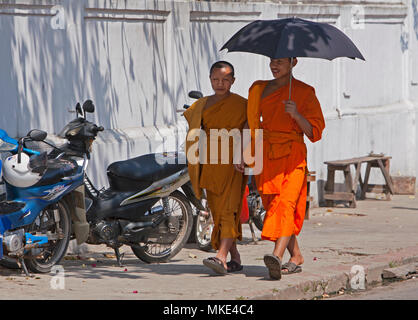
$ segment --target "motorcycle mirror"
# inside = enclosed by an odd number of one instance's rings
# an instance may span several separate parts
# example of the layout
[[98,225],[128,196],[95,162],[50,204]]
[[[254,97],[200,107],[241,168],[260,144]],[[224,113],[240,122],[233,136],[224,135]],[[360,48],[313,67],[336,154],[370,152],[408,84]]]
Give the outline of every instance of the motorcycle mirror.
[[82,116],[83,115],[80,103],[78,102],[76,105],[76,113],[81,115]]
[[32,140],[35,141],[43,141],[47,136],[47,132],[41,130],[35,129],[34,129],[30,131],[27,136]]
[[86,100],[83,104],[83,110],[84,112],[93,113],[95,109],[95,107],[92,101],[92,100],[87,99],[89,100]]
[[197,99],[202,98],[203,96],[202,92],[198,91],[190,91],[188,95],[190,98]]

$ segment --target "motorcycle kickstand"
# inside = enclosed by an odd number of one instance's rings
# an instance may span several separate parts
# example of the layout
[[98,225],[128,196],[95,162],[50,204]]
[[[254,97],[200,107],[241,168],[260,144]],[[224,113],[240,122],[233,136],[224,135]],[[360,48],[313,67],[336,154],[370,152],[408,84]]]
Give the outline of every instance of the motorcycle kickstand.
[[253,222],[251,216],[248,221],[248,225],[249,224],[252,236],[252,237],[254,244],[257,244],[257,242],[253,226]]
[[18,258],[18,263],[19,261],[20,266],[23,270],[25,273],[26,277],[33,277],[33,275],[30,275],[24,261],[23,257],[19,257],[21,258]]
[[115,253],[118,264],[119,267],[123,267],[124,266],[122,262],[124,257],[124,253],[121,254],[119,250],[119,248],[114,248]]

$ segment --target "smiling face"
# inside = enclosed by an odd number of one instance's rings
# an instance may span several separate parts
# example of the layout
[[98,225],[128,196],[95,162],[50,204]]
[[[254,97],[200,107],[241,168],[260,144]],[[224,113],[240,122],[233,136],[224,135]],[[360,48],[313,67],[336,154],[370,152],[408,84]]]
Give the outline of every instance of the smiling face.
[[210,80],[212,88],[217,96],[223,96],[229,93],[231,87],[235,80],[232,69],[230,67],[226,66],[227,67],[215,68],[213,69],[210,75]]
[[[281,58],[279,59],[270,59],[270,68],[274,78],[277,79],[289,79],[291,71],[291,63],[290,58]],[[295,66],[297,62],[297,58],[293,58],[293,67]]]

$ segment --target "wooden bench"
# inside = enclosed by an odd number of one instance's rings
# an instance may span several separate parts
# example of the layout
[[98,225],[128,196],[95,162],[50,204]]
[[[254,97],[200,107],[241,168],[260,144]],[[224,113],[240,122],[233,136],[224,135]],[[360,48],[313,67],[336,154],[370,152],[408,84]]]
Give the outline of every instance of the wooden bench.
[[[387,200],[391,200],[391,196],[394,192],[392,181],[389,174],[390,162],[391,157],[382,155],[370,154],[368,156],[342,160],[324,162],[327,166],[328,171],[324,197],[327,206],[334,207],[334,201],[347,201],[353,209],[356,207],[356,192],[358,184],[360,184],[361,192],[361,199],[365,199],[366,192],[381,193],[385,194]],[[368,183],[371,169],[373,166],[380,169],[385,180],[385,184],[381,185],[371,184]],[[345,192],[335,192],[334,189],[335,171],[339,171],[337,170],[343,171],[345,179]],[[361,167],[362,163],[367,163],[364,180],[363,183],[361,176]],[[350,168],[351,164],[355,166],[355,172],[354,181],[353,181]]]

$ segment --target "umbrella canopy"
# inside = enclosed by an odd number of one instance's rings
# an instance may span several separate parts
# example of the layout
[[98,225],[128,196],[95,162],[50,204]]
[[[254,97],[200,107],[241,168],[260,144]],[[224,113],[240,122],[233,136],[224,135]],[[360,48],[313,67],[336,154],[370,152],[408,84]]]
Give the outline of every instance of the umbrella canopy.
[[220,50],[228,49],[228,52],[246,52],[260,54],[275,59],[293,57],[306,57],[321,58],[331,60],[338,57],[358,58],[364,60],[364,58],[352,41],[341,31],[335,27],[329,24],[310,21],[298,18],[286,18],[288,19],[264,20],[257,20],[247,25],[237,32]]

